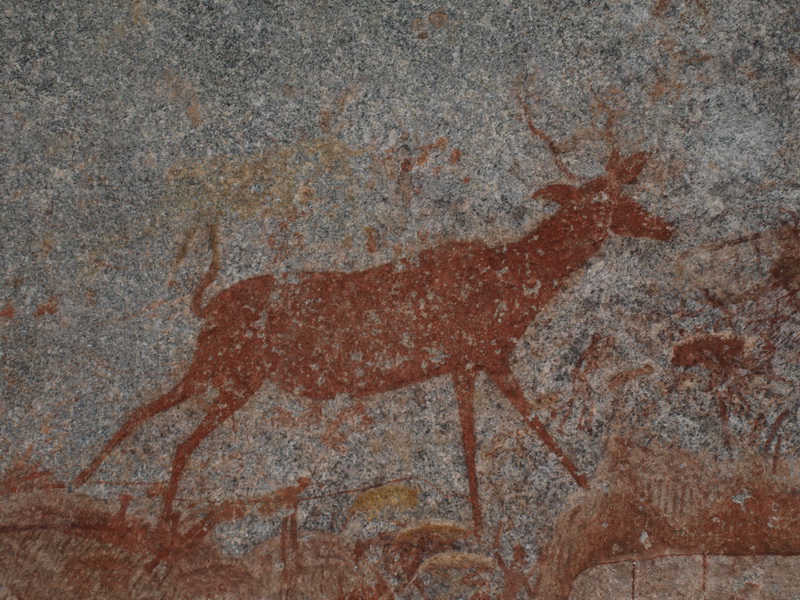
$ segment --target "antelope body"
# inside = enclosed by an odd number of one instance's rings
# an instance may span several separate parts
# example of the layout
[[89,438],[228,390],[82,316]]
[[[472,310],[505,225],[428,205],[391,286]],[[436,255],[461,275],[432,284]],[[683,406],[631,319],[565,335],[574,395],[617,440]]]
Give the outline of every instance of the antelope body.
[[203,309],[199,298],[210,280],[207,275],[197,297],[198,314],[205,320],[191,365],[180,383],[160,398],[136,410],[75,481],[82,485],[121,441],[131,435],[140,423],[213,387],[218,395],[195,431],[177,448],[163,502],[163,519],[173,518],[172,506],[180,479],[191,455],[203,439],[247,402],[267,379],[290,393],[317,400],[331,399],[339,393],[359,397],[396,389],[444,375],[452,376],[458,403],[474,524],[480,530],[481,518],[475,462],[476,447],[473,401],[476,374],[485,371],[582,487],[587,482],[533,413],[508,363],[516,345],[542,308],[555,297],[571,274],[596,254],[611,233],[667,240],[673,231],[666,221],[650,214],[622,192],[622,185],[634,183],[649,157],[642,152],[621,160],[614,150],[607,166],[607,174],[581,186],[551,185],[533,195],[559,204],[561,209],[520,240],[494,248],[479,242],[450,242],[421,253],[416,261],[401,261],[358,272],[305,272],[280,278],[268,275],[243,280],[218,293]]

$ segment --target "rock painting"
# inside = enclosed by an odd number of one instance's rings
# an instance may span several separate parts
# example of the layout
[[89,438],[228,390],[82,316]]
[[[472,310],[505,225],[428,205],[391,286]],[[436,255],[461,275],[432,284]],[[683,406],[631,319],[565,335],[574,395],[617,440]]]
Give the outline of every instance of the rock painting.
[[219,267],[215,262],[191,301],[194,314],[204,321],[192,362],[182,380],[166,394],[135,411],[76,480],[76,486],[86,482],[111,452],[149,418],[213,389],[217,395],[198,428],[177,449],[163,500],[162,521],[176,521],[173,504],[181,476],[195,448],[212,432],[249,401],[267,379],[283,389],[322,402],[341,394],[362,397],[411,385],[437,376],[452,376],[458,407],[474,525],[480,531],[482,520],[475,463],[476,445],[473,398],[477,373],[486,373],[545,445],[555,454],[580,487],[588,487],[587,480],[548,432],[528,401],[509,364],[517,341],[573,274],[598,252],[610,234],[669,240],[673,229],[668,222],[647,212],[622,190],[624,185],[634,184],[650,156],[639,152],[623,159],[613,148],[604,175],[579,186],[556,183],[533,192],[533,197],[555,202],[560,210],[524,237],[496,248],[473,242],[455,242],[435,247],[410,260],[357,272],[303,272],[278,278],[267,275],[244,280],[224,290],[203,306],[202,296]]
[[646,0],[577,7],[570,3],[296,3],[289,5],[235,1],[116,4],[99,0],[75,7],[10,4],[0,10],[5,48],[0,96],[0,228],[0,599],[559,600],[690,598],[784,599],[800,595],[800,311],[800,243],[796,17],[785,0],[756,5],[698,0]]

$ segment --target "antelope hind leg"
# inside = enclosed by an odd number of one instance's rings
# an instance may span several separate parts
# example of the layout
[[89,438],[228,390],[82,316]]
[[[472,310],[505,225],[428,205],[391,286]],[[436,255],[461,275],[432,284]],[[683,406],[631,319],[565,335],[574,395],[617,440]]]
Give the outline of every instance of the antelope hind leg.
[[177,520],[173,510],[174,501],[182,475],[191,456],[204,439],[229,418],[246,402],[248,398],[235,398],[234,394],[230,392],[221,393],[211,406],[201,422],[183,442],[177,448],[174,457],[169,482],[162,497],[162,507],[161,522],[165,524],[170,522],[173,527],[177,526]]
[[169,391],[155,400],[134,410],[125,422],[92,461],[76,478],[74,482],[76,486],[81,486],[93,475],[104,461],[118,445],[135,432],[140,425],[149,419],[185,401],[194,394],[199,386],[189,377],[191,370],[184,378]]
[[589,486],[586,477],[578,471],[577,467],[558,445],[539,418],[532,411],[516,378],[508,365],[504,365],[487,372],[491,378],[524,419],[528,425],[538,436],[545,445],[559,460],[580,487],[588,490]]

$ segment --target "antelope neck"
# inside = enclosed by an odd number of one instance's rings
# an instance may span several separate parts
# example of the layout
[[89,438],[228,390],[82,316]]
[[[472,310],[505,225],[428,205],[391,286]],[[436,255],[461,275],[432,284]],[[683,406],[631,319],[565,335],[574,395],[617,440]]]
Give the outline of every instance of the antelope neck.
[[535,286],[542,291],[536,296],[541,300],[546,300],[549,296],[547,289],[552,294],[561,283],[596,254],[609,235],[610,209],[605,203],[585,202],[563,208],[522,239],[507,246],[506,257],[511,276],[515,278],[521,286],[530,288]]

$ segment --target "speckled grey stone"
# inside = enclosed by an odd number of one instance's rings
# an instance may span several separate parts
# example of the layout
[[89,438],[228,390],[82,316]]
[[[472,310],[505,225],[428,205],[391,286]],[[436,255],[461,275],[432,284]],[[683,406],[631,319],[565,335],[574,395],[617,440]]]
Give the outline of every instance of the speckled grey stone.
[[[671,456],[685,451],[703,464],[718,465],[724,485],[800,487],[798,405],[800,346],[800,182],[800,7],[792,0],[669,0],[444,2],[92,1],[82,2],[0,2],[0,597],[219,598],[560,598],[540,586],[567,511],[617,484],[614,439]],[[501,247],[521,239],[563,208],[533,193],[554,183],[579,185],[610,174],[615,152],[624,158],[645,151],[650,158],[623,193],[675,228],[669,241],[613,235],[564,283],[519,339],[509,363],[540,420],[593,488],[585,493],[489,378],[479,373],[475,389],[476,472],[483,516],[482,536],[476,537],[456,396],[450,376],[432,377],[360,398],[344,392],[323,403],[287,391],[270,378],[236,414],[203,440],[187,464],[176,498],[178,529],[158,521],[175,450],[214,404],[210,391],[145,422],[80,486],[74,481],[133,412],[168,391],[189,369],[203,324],[190,309],[193,296],[212,259],[214,230],[221,264],[205,300],[246,278],[270,274],[292,283],[306,272],[356,272],[388,263],[414,269],[421,253],[461,240]],[[631,564],[645,598],[673,598],[690,573],[701,572],[706,597],[790,598],[800,590],[793,574],[800,548],[752,550],[753,557],[704,559],[714,544],[700,533],[690,548],[653,537],[679,559],[650,556],[645,546],[586,565],[571,597],[589,599],[636,588]],[[773,515],[788,522],[800,511],[784,502]],[[666,490],[682,475],[653,469]],[[133,529],[156,541],[136,547]],[[717,513],[698,510],[699,528]],[[198,522],[208,526],[194,538],[186,533]]]

